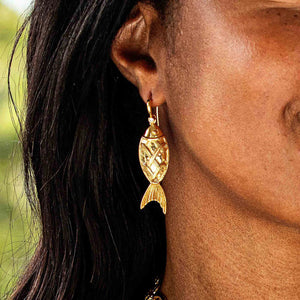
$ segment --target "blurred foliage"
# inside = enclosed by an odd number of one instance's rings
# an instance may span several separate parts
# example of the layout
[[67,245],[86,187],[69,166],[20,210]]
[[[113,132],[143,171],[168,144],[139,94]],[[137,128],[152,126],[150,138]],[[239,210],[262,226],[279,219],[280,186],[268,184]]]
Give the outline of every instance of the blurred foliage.
[[[21,25],[23,21],[23,17],[7,7],[0,1],[0,299],[6,299],[10,291],[13,287],[33,253],[37,236],[35,227],[33,223],[34,218],[31,217],[29,206],[25,200],[23,182],[20,144],[18,140],[17,132],[19,128],[16,115],[11,104],[9,104],[7,79],[9,61],[17,30]],[[21,39],[14,58],[11,74],[11,84],[12,94],[18,108],[22,110],[22,106],[26,96],[25,83],[25,52],[24,45],[26,34]]]

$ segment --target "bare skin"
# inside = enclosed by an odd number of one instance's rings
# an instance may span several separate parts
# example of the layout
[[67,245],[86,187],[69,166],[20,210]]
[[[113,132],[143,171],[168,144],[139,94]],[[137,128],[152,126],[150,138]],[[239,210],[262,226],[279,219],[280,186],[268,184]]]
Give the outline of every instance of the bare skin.
[[213,1],[185,0],[174,16],[174,24],[166,30],[160,23],[157,12],[148,5],[139,4],[116,38],[112,48],[112,58],[126,78],[136,85],[145,103],[151,91],[155,105],[160,106],[161,128],[167,137],[170,147],[170,166],[163,184],[168,202],[166,221],[167,231],[167,264],[162,290],[169,300],[178,299],[300,299],[300,0],[273,0],[217,0]]

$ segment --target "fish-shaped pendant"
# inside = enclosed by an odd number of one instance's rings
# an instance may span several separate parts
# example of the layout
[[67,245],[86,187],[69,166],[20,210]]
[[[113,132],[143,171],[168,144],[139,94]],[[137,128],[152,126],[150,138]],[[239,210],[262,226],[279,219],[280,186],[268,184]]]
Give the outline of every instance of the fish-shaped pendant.
[[143,209],[149,202],[153,201],[157,201],[160,205],[165,215],[166,213],[166,197],[163,189],[160,183],[163,179],[167,171],[169,162],[169,149],[168,144],[166,138],[159,127],[156,123],[156,117],[152,115],[152,110],[150,105],[150,101],[148,99],[147,106],[150,116],[148,120],[150,125],[141,139],[139,145],[139,159],[141,167],[145,176],[149,180],[150,184],[145,193],[140,204],[140,208]]

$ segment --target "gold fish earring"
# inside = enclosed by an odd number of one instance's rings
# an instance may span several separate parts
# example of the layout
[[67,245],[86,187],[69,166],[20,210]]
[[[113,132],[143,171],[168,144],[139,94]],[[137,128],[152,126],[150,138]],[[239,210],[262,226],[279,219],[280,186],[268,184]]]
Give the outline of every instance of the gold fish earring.
[[147,108],[149,115],[148,121],[150,125],[143,136],[141,138],[139,145],[139,159],[141,167],[145,176],[149,180],[150,184],[143,196],[139,209],[143,209],[149,202],[154,201],[159,202],[164,214],[166,214],[166,206],[167,206],[165,193],[160,183],[163,179],[167,171],[169,162],[169,147],[165,136],[159,127],[158,108],[156,106],[156,114],[152,114],[151,97],[147,102]]

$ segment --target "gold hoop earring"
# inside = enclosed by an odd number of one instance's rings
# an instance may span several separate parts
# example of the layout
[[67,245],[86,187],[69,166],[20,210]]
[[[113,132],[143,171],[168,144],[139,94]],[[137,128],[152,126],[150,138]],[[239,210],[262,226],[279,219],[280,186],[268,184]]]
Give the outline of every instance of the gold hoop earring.
[[164,214],[166,214],[167,203],[166,202],[166,197],[163,189],[160,184],[164,177],[167,171],[169,163],[169,147],[166,138],[159,127],[158,108],[156,106],[156,114],[152,114],[151,97],[147,102],[147,108],[149,115],[148,121],[150,125],[143,136],[141,138],[138,151],[140,164],[144,174],[150,183],[143,197],[140,205],[140,209],[143,209],[149,202],[154,201],[159,202]]

